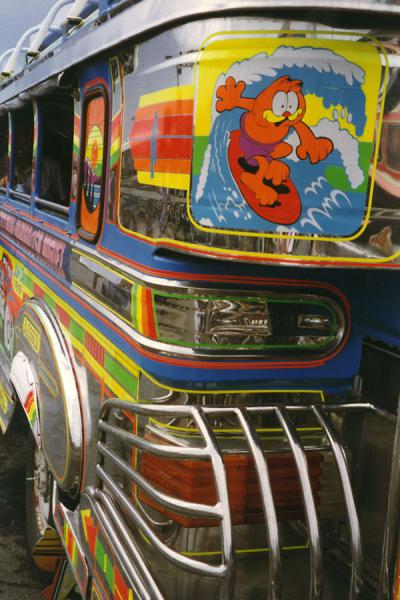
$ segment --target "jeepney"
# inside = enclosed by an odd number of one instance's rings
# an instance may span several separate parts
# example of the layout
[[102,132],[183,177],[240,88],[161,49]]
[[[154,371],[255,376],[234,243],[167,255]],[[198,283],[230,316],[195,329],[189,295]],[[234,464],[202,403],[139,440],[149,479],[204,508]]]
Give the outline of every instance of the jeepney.
[[28,30],[0,60],[0,426],[4,433],[21,411],[26,417],[28,538],[35,562],[54,575],[44,597],[55,600],[79,596],[92,600],[284,600],[399,599],[400,431],[399,427],[400,355],[400,3],[306,0],[300,4],[285,0],[181,1],[58,0],[42,22]]

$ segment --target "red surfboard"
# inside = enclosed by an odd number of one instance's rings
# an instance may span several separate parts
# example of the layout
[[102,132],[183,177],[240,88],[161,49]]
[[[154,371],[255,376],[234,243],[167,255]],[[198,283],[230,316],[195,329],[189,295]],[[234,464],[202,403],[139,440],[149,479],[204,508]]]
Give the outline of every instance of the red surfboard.
[[300,198],[296,189],[290,177],[278,186],[274,186],[271,181],[264,180],[267,187],[273,187],[278,193],[278,199],[270,206],[261,205],[255,194],[241,179],[242,174],[246,172],[256,172],[258,168],[247,165],[244,154],[240,146],[240,130],[235,130],[231,132],[228,150],[228,160],[231,172],[240,191],[246,201],[250,207],[257,215],[266,220],[276,224],[289,225],[295,223],[300,216],[302,208]]

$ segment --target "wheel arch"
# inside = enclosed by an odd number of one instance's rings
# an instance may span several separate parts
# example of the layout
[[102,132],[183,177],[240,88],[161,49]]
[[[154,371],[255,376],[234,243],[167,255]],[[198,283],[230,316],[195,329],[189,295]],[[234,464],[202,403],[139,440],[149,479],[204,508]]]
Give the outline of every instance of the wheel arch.
[[26,416],[36,442],[42,449],[48,463],[49,469],[61,490],[68,492],[72,497],[76,497],[79,493],[82,476],[84,439],[80,398],[72,357],[60,326],[50,309],[43,300],[33,298],[22,307],[18,315],[15,327],[14,350],[10,372],[10,380]]

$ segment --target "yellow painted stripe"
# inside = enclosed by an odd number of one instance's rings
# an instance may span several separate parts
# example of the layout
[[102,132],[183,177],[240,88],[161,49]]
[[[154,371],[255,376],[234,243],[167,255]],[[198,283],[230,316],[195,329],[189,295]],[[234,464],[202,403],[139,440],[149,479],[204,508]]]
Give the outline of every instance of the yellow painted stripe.
[[[195,433],[200,433],[199,429],[195,427],[180,427],[167,424],[160,421],[150,416],[149,424],[154,424],[161,428],[180,432]],[[244,429],[236,428],[213,428],[214,433],[242,434]],[[256,428],[257,434],[268,433],[279,433],[283,432],[283,428],[276,427],[274,428]],[[322,427],[296,427],[297,432],[317,432],[322,431]]]
[[[125,354],[114,345],[102,334],[87,321],[84,319],[64,301],[33,274],[29,271],[30,278],[48,294],[63,310],[97,341],[105,348],[107,348],[107,352],[134,374],[137,376],[139,372],[138,366]],[[26,288],[28,296],[31,296],[31,291],[27,288]]]
[[162,90],[144,95],[140,97],[139,106],[140,108],[145,107],[163,102],[178,100],[193,99],[194,97],[194,85],[182,85],[184,86],[179,86],[167,88]]
[[188,191],[190,184],[190,174],[184,174],[162,173],[155,172],[152,177],[151,172],[139,171],[138,174],[138,183],[146,185],[153,185],[159,187],[165,187],[175,189],[185,190]]

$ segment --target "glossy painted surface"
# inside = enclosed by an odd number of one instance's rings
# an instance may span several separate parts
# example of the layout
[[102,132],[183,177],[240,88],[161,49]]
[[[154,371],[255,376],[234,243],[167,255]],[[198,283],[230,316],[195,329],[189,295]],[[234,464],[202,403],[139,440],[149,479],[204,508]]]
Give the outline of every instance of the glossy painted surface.
[[[348,470],[346,459],[359,447],[337,440],[337,431],[346,433],[347,420],[322,413],[324,400],[345,405],[358,393],[353,379],[359,374],[363,338],[377,338],[382,344],[400,346],[397,256],[400,244],[393,190],[383,195],[379,172],[396,152],[387,129],[392,113],[396,123],[398,37],[389,31],[378,31],[371,42],[363,29],[349,34],[346,17],[333,33],[326,25],[261,16],[259,2],[241,4],[246,16],[229,13],[238,4],[208,4],[213,13],[205,20],[206,5],[200,3],[189,22],[178,23],[177,3],[170,6],[169,26],[137,40],[134,28],[147,18],[147,27],[166,16],[166,6],[146,1],[78,30],[57,53],[34,64],[29,72],[0,89],[0,103],[33,86],[68,66],[80,64],[72,75],[66,68],[60,85],[71,86],[74,114],[70,204],[61,209],[38,201],[40,162],[40,102],[34,104],[34,153],[36,178],[31,196],[0,190],[0,347],[3,378],[0,393],[0,425],[6,430],[15,405],[8,377],[15,355],[28,359],[36,390],[32,396],[27,376],[18,387],[27,392],[21,401],[31,423],[42,428],[42,446],[60,487],[80,499],[75,512],[58,503],[55,522],[82,592],[92,598],[132,597],[183,598],[232,598],[234,582],[233,565],[239,553],[236,593],[244,597],[280,597],[280,546],[310,552],[309,577],[312,598],[321,598],[323,582],[321,519],[349,519],[353,576],[350,595],[357,596],[361,587],[359,530]],[[303,81],[308,113],[304,126],[308,134],[322,122],[338,135],[321,161],[307,160],[298,147],[301,177],[309,177],[315,165],[327,168],[303,183],[302,203],[311,196],[319,203],[305,208],[322,217],[327,230],[321,233],[309,215],[302,237],[266,218],[257,232],[244,221],[238,228],[222,220],[212,232],[205,222],[214,192],[218,210],[233,199],[218,172],[226,155],[239,164],[238,148],[229,148],[229,137],[238,138],[243,108],[265,94],[268,78],[284,74]],[[209,461],[216,484],[215,505],[206,505],[189,495],[201,488],[198,480],[170,499],[171,481],[143,455],[155,449],[163,457]],[[265,483],[265,452],[282,461],[290,454],[289,477],[274,516],[272,492]],[[244,201],[255,181],[234,169],[232,173]],[[293,412],[305,408],[320,420],[315,424],[288,415],[287,404]],[[278,523],[300,519],[305,521],[307,533],[285,529]],[[306,49],[313,56],[312,67],[292,63]],[[116,397],[115,414],[98,417],[103,404]],[[275,123],[281,108],[274,103],[261,109]],[[236,110],[234,122],[213,133],[231,110]],[[267,546],[272,545],[269,582],[265,580]],[[224,453],[238,461],[231,470],[224,467]],[[190,480],[197,468],[183,464],[181,471]],[[201,179],[213,159],[211,183]],[[272,490],[281,477],[279,464],[273,472]],[[194,519],[221,520],[221,529]],[[248,87],[231,83],[236,70]],[[310,137],[319,146],[325,130]],[[378,147],[381,114],[384,146]],[[234,106],[224,100],[236,88]],[[137,494],[135,486],[147,479],[147,487]],[[355,240],[337,239],[363,230]],[[206,213],[196,215],[196,197]],[[283,53],[283,74],[275,61]],[[344,487],[346,508],[337,493]],[[308,218],[297,210],[295,222]],[[95,580],[87,590],[89,572]],[[17,101],[31,102],[28,93]],[[334,480],[334,463],[341,474]]]

